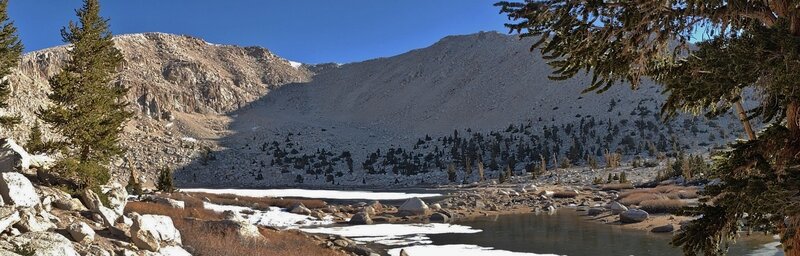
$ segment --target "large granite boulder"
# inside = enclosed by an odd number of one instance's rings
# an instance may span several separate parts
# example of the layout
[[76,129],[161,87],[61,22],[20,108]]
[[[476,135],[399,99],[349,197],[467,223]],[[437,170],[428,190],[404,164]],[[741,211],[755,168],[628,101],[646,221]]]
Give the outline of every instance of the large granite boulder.
[[312,211],[305,206],[301,203],[294,205],[294,207],[292,207],[290,211],[291,213],[307,215],[311,214]]
[[349,224],[358,225],[366,225],[373,224],[373,221],[367,213],[363,212],[359,212],[352,216],[349,222]]
[[646,211],[638,209],[632,209],[626,211],[619,214],[620,218],[620,222],[625,223],[636,223],[644,221],[649,217],[649,215]]
[[39,196],[32,184],[22,173],[10,172],[0,173],[0,194],[6,204],[11,204],[17,207],[27,207],[31,208],[41,204]]
[[174,226],[170,217],[158,215],[145,215],[131,214],[133,223],[130,229],[131,239],[138,248],[156,252],[163,246],[176,245],[181,245],[181,236],[179,231]]
[[398,209],[398,214],[408,216],[411,215],[426,215],[430,210],[428,206],[425,202],[418,198],[414,197],[409,199],[401,205]]
[[116,213],[116,215],[120,215],[120,216],[124,214],[124,209],[127,203],[128,194],[126,189],[118,183],[115,182],[107,186],[102,186],[101,190],[105,195],[108,199],[108,207]]
[[4,172],[19,171],[23,173],[32,175],[36,174],[32,168],[48,169],[55,163],[54,159],[46,155],[31,155],[23,148],[12,139],[8,138],[0,139],[0,172]]
[[0,208],[0,233],[8,229],[21,220],[20,214],[17,210],[12,207],[6,206]]
[[67,229],[69,233],[76,242],[83,242],[85,241],[90,242],[94,241],[95,231],[87,224],[83,222],[78,221],[69,225]]
[[30,249],[34,252],[32,256],[80,256],[73,246],[72,242],[69,239],[58,233],[52,232],[29,232],[12,238],[10,243]]
[[81,201],[87,209],[93,211],[97,211],[102,204],[102,203],[98,195],[93,191],[89,189],[86,189],[82,190],[79,196]]
[[33,208],[23,208],[19,210],[20,220],[13,226],[23,232],[30,232],[47,231],[56,228],[56,225],[51,222],[47,219],[38,215]]

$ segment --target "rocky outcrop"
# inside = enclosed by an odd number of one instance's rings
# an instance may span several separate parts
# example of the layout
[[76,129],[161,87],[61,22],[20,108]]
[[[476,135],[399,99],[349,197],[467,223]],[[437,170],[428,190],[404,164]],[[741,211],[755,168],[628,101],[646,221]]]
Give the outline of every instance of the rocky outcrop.
[[[122,135],[121,142],[129,149],[125,156],[115,160],[110,168],[117,173],[111,177],[124,185],[128,177],[127,170],[132,167],[138,170],[154,170],[142,173],[141,179],[153,182],[157,169],[164,166],[177,167],[191,162],[202,148],[213,144],[188,138],[206,137],[221,129],[217,122],[221,116],[246,106],[273,90],[287,84],[309,81],[312,73],[305,67],[293,65],[288,61],[261,47],[243,47],[211,44],[195,37],[158,33],[146,33],[115,36],[114,42],[125,58],[125,64],[115,82],[129,89],[126,99],[130,103],[130,109],[136,114]],[[35,112],[48,103],[47,95],[50,91],[48,79],[59,72],[68,58],[67,46],[60,46],[24,54],[19,66],[9,78],[12,90],[7,110],[12,114],[23,116],[22,123],[12,130],[0,131],[0,136],[9,136],[20,141],[25,141],[31,127],[38,121]],[[41,159],[37,157],[30,158],[14,152],[15,158],[0,157],[0,167],[7,165],[2,160],[9,159],[8,166],[17,166],[38,163]],[[45,138],[58,138],[52,131],[44,130]]]
[[76,242],[91,242],[94,240],[95,234],[94,230],[90,226],[81,221],[70,224],[67,229],[69,233]]
[[425,202],[418,198],[414,197],[409,199],[402,204],[398,209],[398,213],[402,215],[426,215],[429,211],[429,207]]
[[28,232],[11,239],[11,243],[32,250],[34,256],[52,256],[56,255],[63,256],[81,256],[75,249],[71,241],[62,235],[57,233],[49,232]]
[[181,244],[181,236],[179,231],[175,228],[171,219],[167,216],[153,215],[143,215],[133,214],[132,218],[133,224],[130,229],[131,239],[137,247],[152,251],[158,251],[162,246],[179,245]]
[[39,197],[30,181],[21,174],[14,172],[7,172],[0,174],[0,194],[2,197],[4,202],[20,207],[35,207],[41,203]]

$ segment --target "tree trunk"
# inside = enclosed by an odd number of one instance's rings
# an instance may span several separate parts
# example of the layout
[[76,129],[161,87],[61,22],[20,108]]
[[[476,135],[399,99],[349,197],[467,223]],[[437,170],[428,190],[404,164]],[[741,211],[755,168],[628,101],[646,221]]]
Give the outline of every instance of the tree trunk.
[[[782,231],[782,243],[784,250],[785,256],[800,256],[800,215],[787,216],[784,222],[784,227]],[[791,138],[789,139],[796,141],[800,138],[800,103],[796,100],[791,100],[787,106],[786,113],[787,128],[789,129]]]
[[749,140],[754,140],[757,138],[755,133],[748,118],[745,110],[742,104],[740,98],[735,104],[738,114],[738,116],[743,125],[745,131],[747,135]]

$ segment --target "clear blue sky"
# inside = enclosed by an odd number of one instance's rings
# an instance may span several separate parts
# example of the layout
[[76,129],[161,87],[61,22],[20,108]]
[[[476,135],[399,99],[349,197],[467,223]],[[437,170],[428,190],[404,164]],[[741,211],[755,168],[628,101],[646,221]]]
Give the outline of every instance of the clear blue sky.
[[[336,62],[344,63],[394,55],[430,45],[445,36],[495,30],[506,32],[502,24],[507,21],[492,5],[496,0],[303,0],[299,1],[275,0],[101,0],[102,15],[111,20],[111,29],[116,34],[147,32],[162,32],[197,36],[213,43],[263,46],[285,58],[306,63]],[[74,10],[80,7],[82,0],[10,0],[9,13],[17,26],[27,52],[62,44],[59,29],[75,18]]]

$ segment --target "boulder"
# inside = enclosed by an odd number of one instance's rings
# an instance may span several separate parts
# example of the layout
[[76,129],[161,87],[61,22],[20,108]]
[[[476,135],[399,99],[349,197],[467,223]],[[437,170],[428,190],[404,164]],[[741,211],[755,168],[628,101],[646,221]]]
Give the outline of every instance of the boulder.
[[350,218],[349,224],[358,225],[366,225],[373,224],[373,220],[371,219],[369,215],[363,212],[359,212],[361,213],[357,213]]
[[12,172],[6,172],[1,174],[0,175],[0,195],[2,195],[3,201],[7,204],[12,204],[17,207],[35,207],[41,203],[38,194],[30,181],[25,176],[20,173]]
[[671,224],[666,224],[666,225],[655,227],[652,230],[651,228],[651,232],[656,233],[669,233],[674,231],[675,229],[673,225]]
[[641,222],[645,220],[649,217],[649,214],[645,211],[638,209],[632,209],[623,212],[619,214],[620,218],[620,222],[625,223],[636,223]]
[[10,242],[16,245],[24,245],[35,253],[31,255],[38,256],[80,256],[73,246],[72,242],[69,239],[58,233],[52,232],[28,232],[16,237],[13,237]]
[[225,210],[224,212],[223,210],[222,216],[224,220],[229,220],[239,222],[245,222],[246,220],[238,213],[234,211],[230,210]]
[[192,256],[192,254],[191,254],[181,247],[179,246],[167,246],[162,248],[158,251],[161,255],[170,256]]
[[296,204],[290,211],[291,213],[307,215],[311,214],[312,211],[305,206],[301,203],[300,204]]
[[23,232],[32,232],[45,231],[56,228],[56,225],[52,223],[47,219],[44,218],[37,215],[32,208],[24,208],[19,210],[20,220],[13,226]]
[[430,206],[431,210],[436,211],[437,211],[442,209],[441,205],[439,203],[435,203]]
[[416,197],[409,199],[401,205],[398,209],[398,214],[407,216],[411,215],[425,215],[428,213],[429,209],[428,205],[420,199]]
[[80,243],[85,241],[90,242],[94,241],[95,231],[87,224],[83,222],[78,221],[69,225],[67,229],[70,235],[72,236],[73,240]]
[[102,206],[102,203],[98,195],[93,191],[89,189],[86,189],[82,190],[80,195],[80,199],[84,205],[87,209],[93,211],[97,211],[99,206]]
[[619,214],[628,210],[628,208],[620,203],[615,201],[608,204],[606,207],[607,208],[613,212],[611,213],[618,214]]
[[83,250],[79,252],[81,255],[86,256],[112,256],[111,252],[108,251],[96,245],[90,245]]
[[102,221],[105,226],[108,227],[114,226],[118,219],[121,215],[117,215],[117,213],[113,210],[104,206],[101,205],[100,204],[94,212],[100,215]]
[[378,201],[373,201],[368,205],[370,206],[378,213],[383,212],[385,210],[382,204]]
[[362,211],[368,215],[372,216],[376,214],[376,211],[373,207],[369,206],[365,206]]
[[21,220],[19,212],[12,207],[7,206],[3,207],[0,207],[0,233],[10,228],[15,224]]
[[211,230],[217,230],[222,232],[225,234],[233,234],[240,238],[249,239],[261,239],[265,238],[261,234],[257,226],[244,221],[227,220],[210,221],[206,221],[202,223]]
[[437,222],[444,223],[449,222],[449,217],[444,214],[437,212],[438,213],[434,213],[429,217],[429,221],[432,222]]
[[123,186],[115,182],[109,185],[101,187],[101,190],[108,199],[108,207],[116,213],[116,215],[124,215],[124,209],[127,203],[128,195],[127,190]]
[[597,207],[591,207],[593,208],[589,208],[588,212],[587,210],[587,215],[592,216],[596,216],[601,214],[605,212],[606,210],[605,208]]
[[8,138],[0,139],[0,165],[0,172],[9,172],[17,170],[29,174],[35,174],[30,171],[30,167],[35,167],[47,169],[55,162],[53,159],[44,155],[31,155],[12,139]]
[[84,211],[88,210],[79,199],[75,198],[58,198],[53,202],[53,206],[59,209],[70,211]]
[[399,256],[409,256],[407,252],[403,249],[402,248],[399,254]]
[[175,228],[171,219],[167,216],[155,215],[145,215],[131,214],[132,216],[133,223],[130,230],[131,235],[131,239],[137,247],[151,251],[158,251],[162,246],[177,245],[181,245],[181,239],[180,232]]

